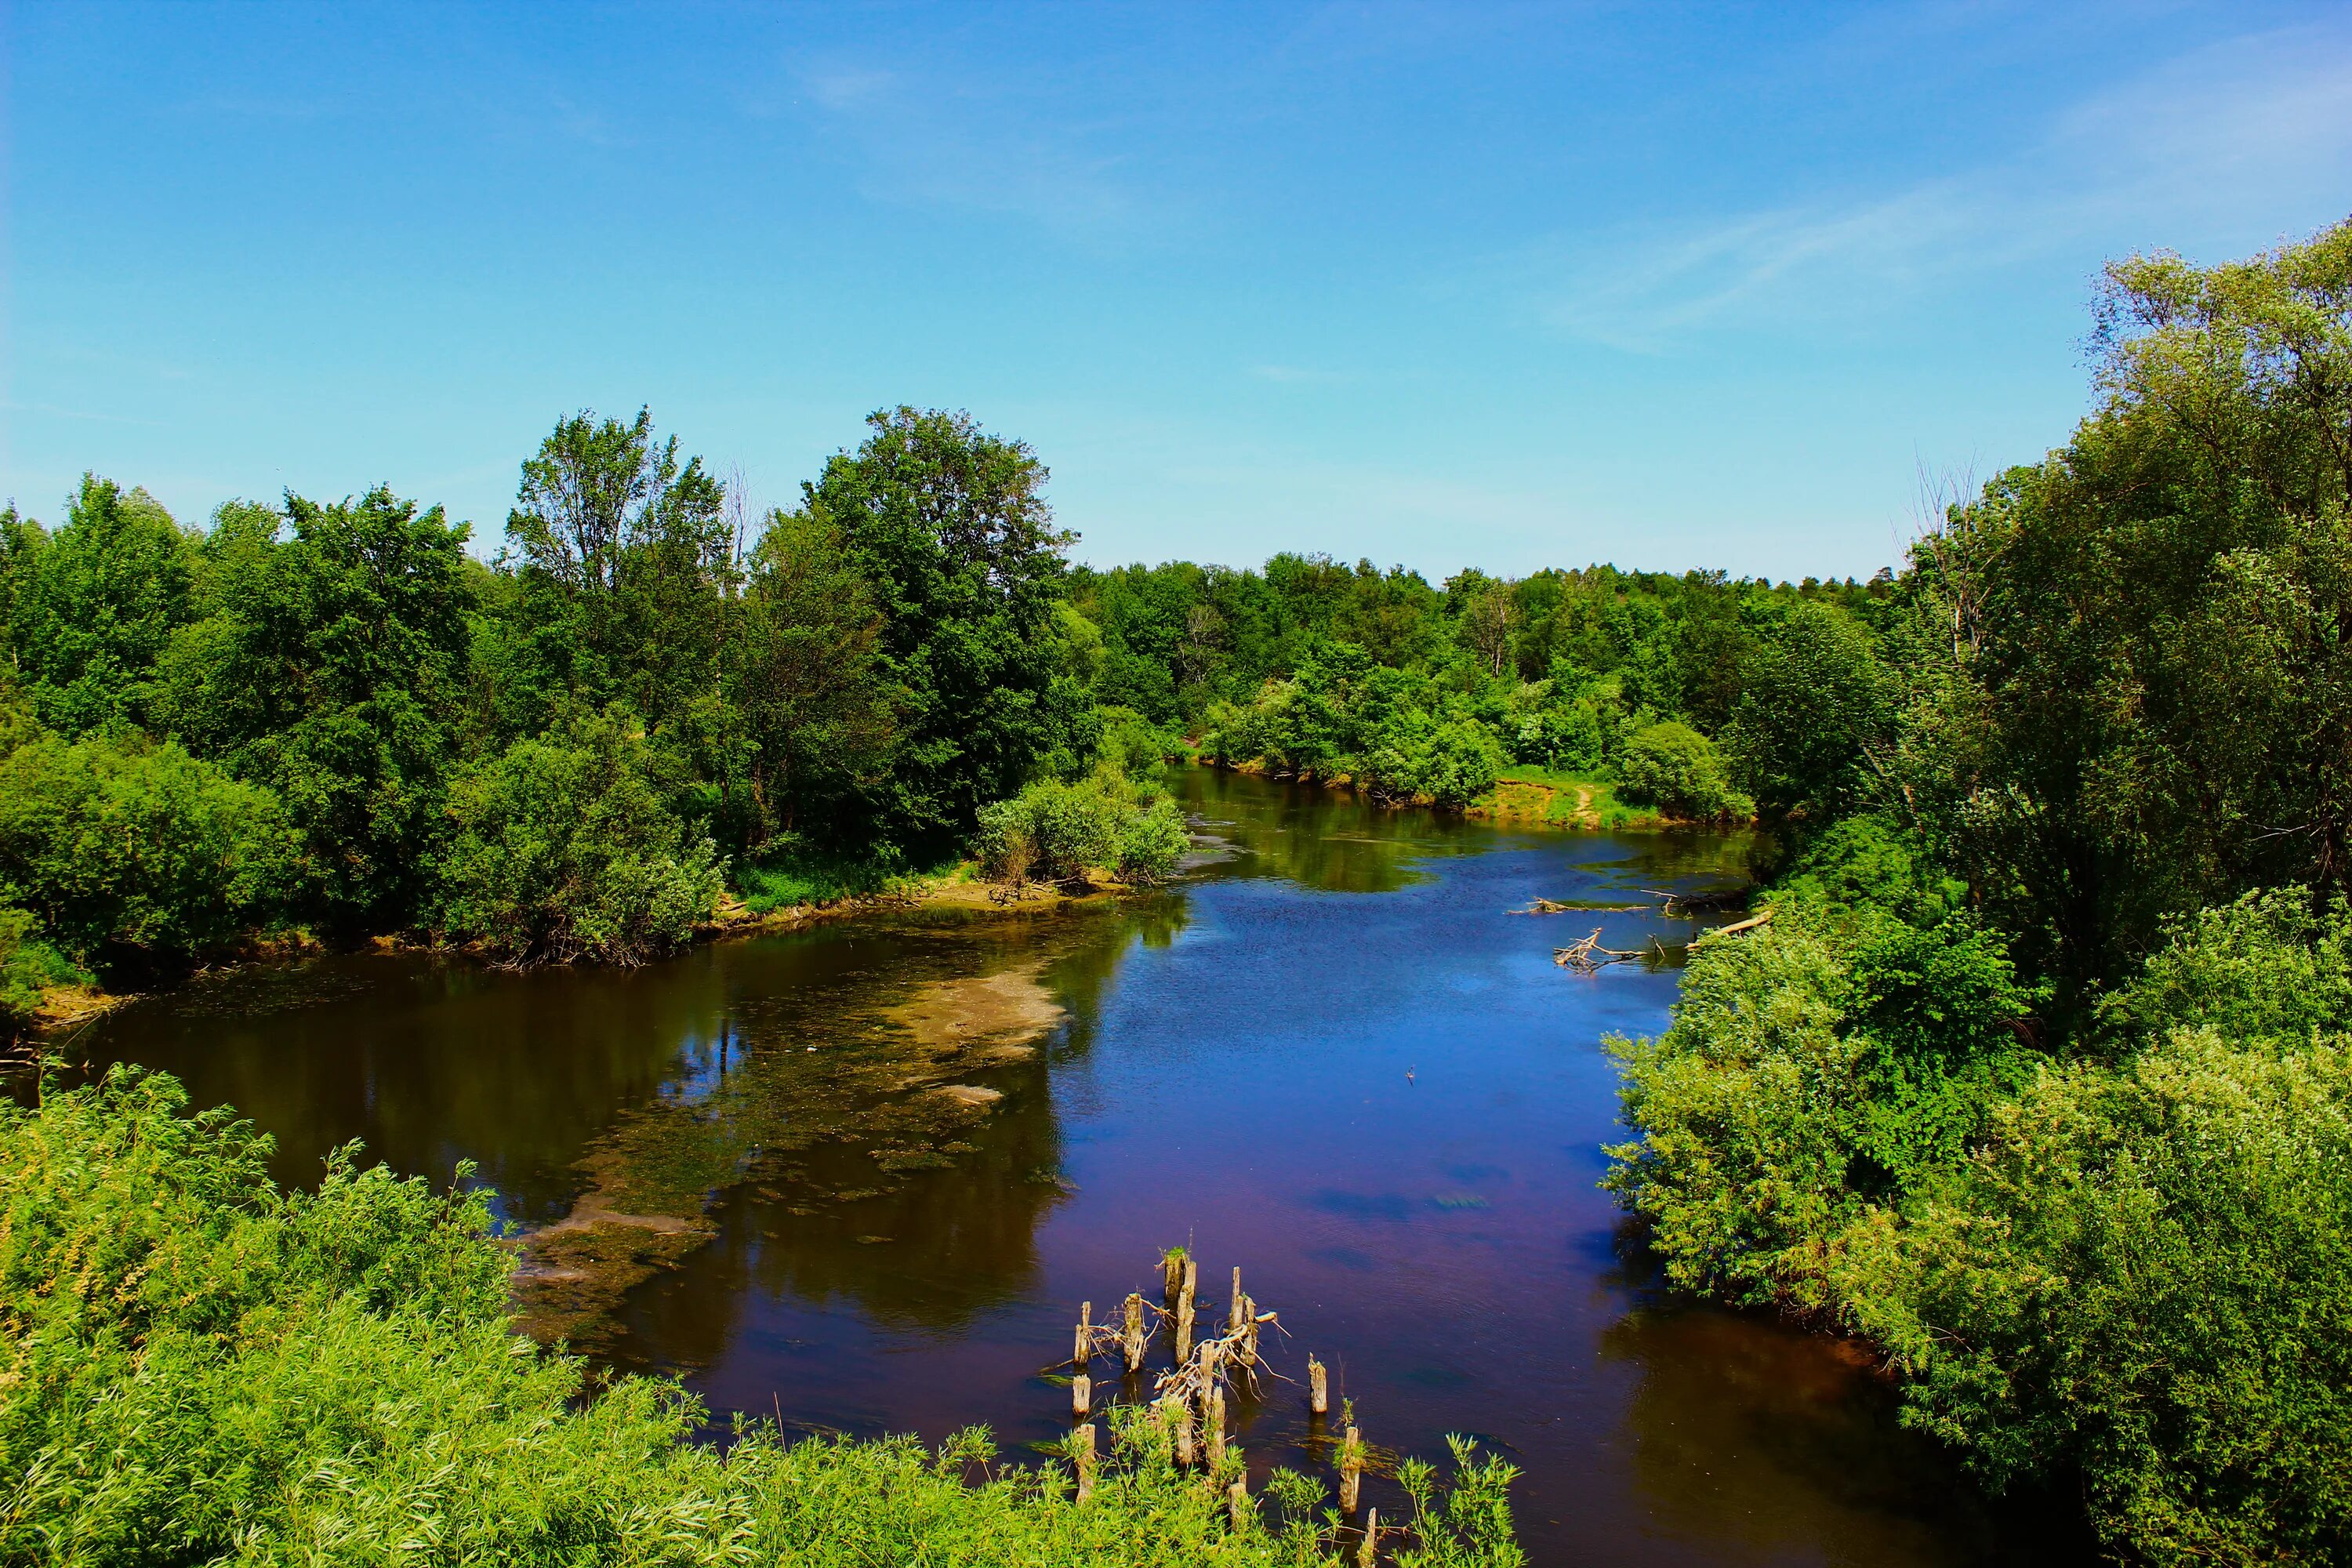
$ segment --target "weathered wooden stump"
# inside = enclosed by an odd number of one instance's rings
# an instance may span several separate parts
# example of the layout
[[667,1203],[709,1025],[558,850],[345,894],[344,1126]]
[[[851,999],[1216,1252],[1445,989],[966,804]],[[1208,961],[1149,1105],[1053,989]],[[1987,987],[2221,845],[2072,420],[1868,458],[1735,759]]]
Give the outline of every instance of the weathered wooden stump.
[[1124,1370],[1129,1374],[1138,1373],[1143,1366],[1146,1343],[1143,1311],[1144,1304],[1140,1293],[1130,1293],[1125,1303],[1123,1332]]

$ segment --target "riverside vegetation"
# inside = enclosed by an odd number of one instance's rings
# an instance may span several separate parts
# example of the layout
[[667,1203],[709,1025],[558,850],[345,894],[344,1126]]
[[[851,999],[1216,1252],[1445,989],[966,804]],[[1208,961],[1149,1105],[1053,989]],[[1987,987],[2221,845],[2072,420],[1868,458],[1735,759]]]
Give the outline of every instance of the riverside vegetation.
[[1873,647],[1867,724],[1848,735],[1790,833],[1794,858],[1763,896],[1770,923],[1696,945],[1670,1030],[1655,1040],[1621,1043],[1629,1140],[1608,1177],[1682,1286],[1814,1315],[1874,1343],[1901,1379],[1908,1419],[1955,1446],[1995,1488],[2030,1482],[2079,1498],[2112,1552],[2147,1563],[2352,1563],[2352,224],[2244,263],[2201,269],[2161,255],[2112,267],[2096,319],[2099,405],[2063,449],[1997,478],[1917,542]]
[[[2243,264],[2202,270],[2161,255],[2114,267],[2097,320],[2101,404],[2065,447],[1952,504],[1896,574],[1793,585],[1584,568],[1502,582],[1279,554],[1260,569],[1067,566],[1034,456],[953,415],[893,410],[762,524],[648,420],[565,419],[525,468],[504,555],[477,562],[465,527],[379,489],[353,501],[230,504],[190,531],[141,492],[89,479],[54,531],[6,513],[0,584],[9,662],[0,718],[0,958],[16,1016],[58,984],[163,974],[259,944],[405,932],[511,960],[637,961],[684,942],[730,889],[755,908],[841,894],[976,851],[997,877],[1163,874],[1183,842],[1154,773],[1186,735],[1211,759],[1462,809],[1510,776],[1560,782],[1691,821],[1760,818],[1779,848],[1759,926],[1696,944],[1671,1029],[1621,1052],[1631,1133],[1608,1176],[1679,1285],[1813,1316],[1880,1347],[1916,1423],[1960,1450],[1988,1482],[2075,1494],[2114,1552],[2148,1561],[2352,1562],[2352,225]],[[1134,1559],[1321,1551],[1315,1532],[1221,1534],[1211,1506],[1139,1454],[1103,1512],[1071,1510],[1049,1471],[962,1487],[963,1447],[929,1460],[903,1445],[786,1447],[759,1429],[724,1457],[683,1442],[694,1414],[673,1392],[625,1380],[579,1404],[577,1369],[503,1338],[504,1268],[479,1210],[347,1165],[315,1195],[270,1190],[228,1121],[182,1115],[167,1084],[123,1079],[7,1113],[7,1314],[19,1370],[0,1392],[13,1554],[78,1560],[426,1552],[660,1559],[743,1549],[814,1561],[868,1527],[876,1551],[1051,1559],[1109,1542]],[[1428,1561],[1508,1561],[1499,1471],[1473,1466],[1419,1538]],[[121,1443],[76,1441],[90,1421],[121,1421]]]

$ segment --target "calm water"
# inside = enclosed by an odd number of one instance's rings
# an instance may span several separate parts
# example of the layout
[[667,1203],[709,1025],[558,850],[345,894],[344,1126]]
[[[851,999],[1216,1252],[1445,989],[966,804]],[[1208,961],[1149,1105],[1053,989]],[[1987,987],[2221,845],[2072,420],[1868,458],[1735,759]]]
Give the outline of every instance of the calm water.
[[[1101,909],[973,917],[912,912],[715,946],[635,973],[502,973],[416,958],[345,957],[228,976],[116,1015],[86,1040],[96,1059],[133,1058],[180,1074],[200,1102],[231,1101],[278,1138],[281,1177],[311,1181],[327,1149],[354,1138],[401,1170],[443,1177],[470,1160],[518,1227],[610,1212],[691,1221],[656,1270],[551,1268],[541,1305],[585,1350],[617,1365],[678,1372],[713,1405],[861,1434],[991,1424],[1009,1450],[1059,1436],[1067,1394],[1050,1381],[1082,1300],[1103,1318],[1130,1289],[1157,1300],[1159,1248],[1184,1241],[1203,1259],[1203,1298],[1221,1304],[1231,1266],[1291,1331],[1274,1365],[1301,1378],[1306,1350],[1324,1358],[1375,1443],[1441,1458],[1444,1432],[1469,1432],[1518,1463],[1521,1531],[1538,1563],[1958,1564],[2066,1555],[1981,1509],[1937,1456],[1896,1430],[1885,1393],[1836,1345],[1762,1320],[1677,1302],[1659,1290],[1597,1182],[1614,1128],[1613,1073],[1601,1039],[1662,1026],[1677,974],[1631,963],[1582,978],[1553,964],[1551,948],[1603,923],[1612,948],[1685,942],[1696,927],[1639,910],[1532,919],[1507,913],[1538,896],[1613,904],[1738,881],[1744,847],[1725,837],[1516,836],[1200,772],[1181,777],[1212,857],[1163,896]],[[1257,1461],[1310,1464],[1319,1440],[1294,1388],[1273,1383],[1242,1433]]]

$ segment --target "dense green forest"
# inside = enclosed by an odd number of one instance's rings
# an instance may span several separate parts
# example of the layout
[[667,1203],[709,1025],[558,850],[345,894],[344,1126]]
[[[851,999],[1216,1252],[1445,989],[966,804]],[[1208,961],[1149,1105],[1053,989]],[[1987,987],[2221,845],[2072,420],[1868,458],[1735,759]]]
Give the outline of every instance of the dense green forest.
[[[2151,1562],[2352,1563],[2352,224],[2242,264],[2200,269],[2167,255],[2116,265],[2092,334],[2098,404],[2063,447],[2007,472],[1944,515],[1899,571],[1864,584],[1549,570],[1514,582],[1278,554],[1260,570],[1067,563],[1042,468],[965,417],[909,408],[761,520],[649,424],[567,419],[526,465],[493,562],[438,510],[371,491],[355,501],[224,505],[201,531],[137,491],[88,479],[53,528],[6,514],[0,609],[10,662],[0,705],[0,949],[20,1016],[43,984],[168,971],[268,941],[408,933],[501,958],[631,960],[685,942],[729,891],[757,905],[875,886],[975,854],[999,875],[1164,874],[1184,843],[1159,768],[1185,747],[1233,764],[1464,808],[1512,772],[1592,782],[1694,821],[1754,819],[1769,847],[1768,920],[1694,947],[1671,1029],[1622,1042],[1627,1140],[1607,1178],[1677,1285],[1805,1315],[1883,1352],[1907,1417],[1961,1452],[1990,1485],[2075,1495],[2118,1555]],[[416,1388],[404,1441],[454,1443],[449,1473],[492,1486],[486,1457],[503,1426],[436,1423],[424,1410],[509,1399],[497,1420],[543,1422],[595,1463],[495,1483],[562,1519],[742,1520],[746,1541],[797,1540],[768,1478],[794,1458],[758,1443],[739,1468],[675,1445],[684,1416],[648,1389],[567,1407],[573,1374],[530,1358],[509,1360],[492,1323],[479,1220],[387,1179],[344,1173],[315,1198],[278,1194],[218,1124],[121,1082],[7,1114],[11,1331],[48,1357],[38,1377],[6,1384],[10,1468],[32,1478],[6,1506],[26,1554],[73,1557],[62,1540],[36,1549],[52,1519],[132,1537],[181,1471],[132,1465],[118,1478],[89,1446],[42,1447],[115,1395],[114,1365],[141,1339],[187,1358],[139,1374],[209,1432],[232,1385],[307,1387],[306,1377]],[[1475,1471],[1444,1550],[1500,1561],[1498,1481]],[[858,1459],[891,1510],[930,1506],[897,1449]],[[250,1526],[225,1492],[205,1552]],[[91,1258],[69,1302],[31,1286]],[[364,1513],[272,1513],[324,1531]],[[1017,1487],[988,1507],[1051,1510]]]

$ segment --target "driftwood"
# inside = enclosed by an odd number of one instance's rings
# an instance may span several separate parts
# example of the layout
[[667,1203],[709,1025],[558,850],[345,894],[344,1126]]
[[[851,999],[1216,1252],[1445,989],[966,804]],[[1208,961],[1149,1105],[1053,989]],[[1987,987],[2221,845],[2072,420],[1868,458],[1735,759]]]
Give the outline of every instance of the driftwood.
[[[1658,912],[1669,918],[1743,909],[1750,893],[1744,888],[1696,893],[1684,893],[1643,888],[1637,890],[1659,900]],[[1592,901],[1559,900],[1538,897],[1525,908],[1506,911],[1515,915],[1549,915],[1601,910],[1622,910],[1629,912],[1652,907],[1642,903],[1610,904]]]
[[1633,950],[1612,950],[1599,945],[1603,928],[1596,927],[1587,938],[1568,946],[1555,949],[1555,963],[1591,975],[1609,964],[1647,958],[1654,954],[1664,956],[1664,947],[1654,937],[1644,948]]
[[[1595,928],[1589,936],[1575,943],[1555,949],[1555,963],[1588,975],[1609,964],[1654,957],[1664,958],[1666,950],[1654,936],[1644,948],[1633,950],[1612,950],[1599,945],[1603,928]],[[1696,940],[1703,941],[1712,937],[1734,935],[1767,925],[1773,916],[1769,908],[1758,915],[1702,932]]]

